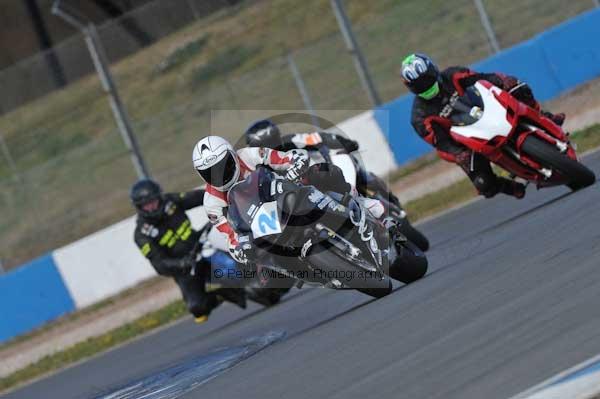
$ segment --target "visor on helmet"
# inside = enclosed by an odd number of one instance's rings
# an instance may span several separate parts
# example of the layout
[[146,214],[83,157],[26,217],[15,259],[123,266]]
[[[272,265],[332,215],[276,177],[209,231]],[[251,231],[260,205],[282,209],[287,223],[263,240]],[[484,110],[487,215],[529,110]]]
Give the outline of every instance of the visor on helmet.
[[209,184],[215,187],[223,187],[232,181],[236,177],[237,163],[235,157],[231,151],[227,151],[226,156],[217,163],[209,168],[202,170],[197,169],[198,172],[203,179]]
[[414,93],[419,95],[431,89],[437,82],[437,73],[434,68],[430,68],[424,73],[420,75],[416,80],[410,81],[406,83],[410,90]]

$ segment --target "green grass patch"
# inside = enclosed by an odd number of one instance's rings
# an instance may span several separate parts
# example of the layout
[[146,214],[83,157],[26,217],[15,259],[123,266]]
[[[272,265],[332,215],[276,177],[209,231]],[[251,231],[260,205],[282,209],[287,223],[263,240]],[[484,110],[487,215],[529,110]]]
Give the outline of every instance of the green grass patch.
[[423,169],[433,164],[441,161],[441,159],[433,152],[427,154],[420,157],[406,165],[400,167],[396,170],[392,172],[388,175],[388,182],[392,183],[411,174],[415,172]]
[[256,46],[249,47],[245,46],[235,46],[224,51],[218,54],[207,62],[207,63],[195,69],[192,73],[191,83],[190,87],[195,90],[201,85],[214,80],[220,76],[222,77],[226,74],[235,70],[255,55],[260,52],[260,47]]
[[600,147],[600,124],[595,124],[572,135],[571,141],[577,145],[578,154],[588,150],[595,148]]
[[83,359],[104,351],[163,325],[181,318],[188,313],[183,301],[179,300],[175,302],[125,325],[98,336],[90,338],[67,349],[48,356],[0,380],[0,392],[6,390],[24,382],[56,370]]
[[428,194],[421,198],[410,201],[405,204],[405,208],[411,220],[414,221],[430,216],[476,197],[477,193],[470,180],[466,178],[465,179],[451,185],[435,192]]
[[207,34],[198,39],[188,42],[177,48],[172,52],[162,61],[155,67],[155,74],[162,74],[170,72],[200,54],[207,44],[209,40],[209,35]]

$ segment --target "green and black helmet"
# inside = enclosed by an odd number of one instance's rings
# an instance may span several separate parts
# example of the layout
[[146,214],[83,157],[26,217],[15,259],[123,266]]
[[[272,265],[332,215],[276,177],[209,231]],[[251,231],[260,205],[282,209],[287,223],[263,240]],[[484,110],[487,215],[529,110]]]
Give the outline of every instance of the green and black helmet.
[[410,91],[426,100],[430,100],[438,95],[440,90],[439,83],[439,70],[432,60],[426,55],[418,53],[408,55],[402,62],[401,73],[403,81]]

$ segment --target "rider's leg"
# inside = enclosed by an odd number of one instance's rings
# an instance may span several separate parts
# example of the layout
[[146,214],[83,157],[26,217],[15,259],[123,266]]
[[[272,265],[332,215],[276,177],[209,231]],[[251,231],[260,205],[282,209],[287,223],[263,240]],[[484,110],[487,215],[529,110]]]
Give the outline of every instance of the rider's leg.
[[198,323],[205,321],[212,310],[218,305],[218,301],[214,293],[207,293],[205,289],[205,282],[203,276],[179,276],[174,278],[181,291],[184,301],[189,312],[193,314],[193,315]]
[[359,202],[371,215],[377,219],[381,219],[385,213],[385,208],[381,201],[374,199],[365,197],[358,195],[356,189],[346,182],[342,171],[338,166],[325,163],[312,165],[304,176],[306,183],[313,185],[322,192],[332,191],[342,194],[351,194],[353,198]]
[[489,160],[479,154],[470,151],[457,157],[457,162],[467,174],[480,194],[489,199],[499,193],[509,195],[519,199],[524,197],[525,193],[525,185],[506,178],[496,176],[491,167]]

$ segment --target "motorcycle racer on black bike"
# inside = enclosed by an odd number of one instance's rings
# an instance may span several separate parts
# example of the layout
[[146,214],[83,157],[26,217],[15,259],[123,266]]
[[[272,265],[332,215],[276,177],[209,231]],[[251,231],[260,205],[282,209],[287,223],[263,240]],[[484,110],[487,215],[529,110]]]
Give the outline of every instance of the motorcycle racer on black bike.
[[[197,323],[206,321],[210,312],[220,303],[216,292],[206,292],[205,284],[210,272],[210,264],[197,265],[197,244],[201,233],[193,228],[185,211],[203,205],[204,189],[178,193],[163,193],[159,184],[149,179],[143,179],[133,185],[130,192],[130,199],[136,210],[137,216],[134,240],[144,256],[148,259],[158,274],[173,278],[179,287],[188,310],[193,314]],[[228,290],[227,293],[221,292],[240,307],[245,308],[245,296],[243,290]]]
[[207,136],[198,141],[193,150],[192,157],[194,167],[200,176],[207,184],[204,196],[204,206],[210,222],[214,224],[218,231],[227,235],[230,253],[238,262],[247,263],[248,258],[252,256],[252,248],[250,243],[238,241],[236,232],[229,223],[226,217],[227,201],[227,193],[234,184],[242,180],[259,165],[265,165],[284,174],[288,180],[295,180],[305,173],[308,167],[308,156],[305,150],[294,150],[286,152],[277,151],[267,148],[245,148],[235,151],[232,145],[226,140],[218,136]]

